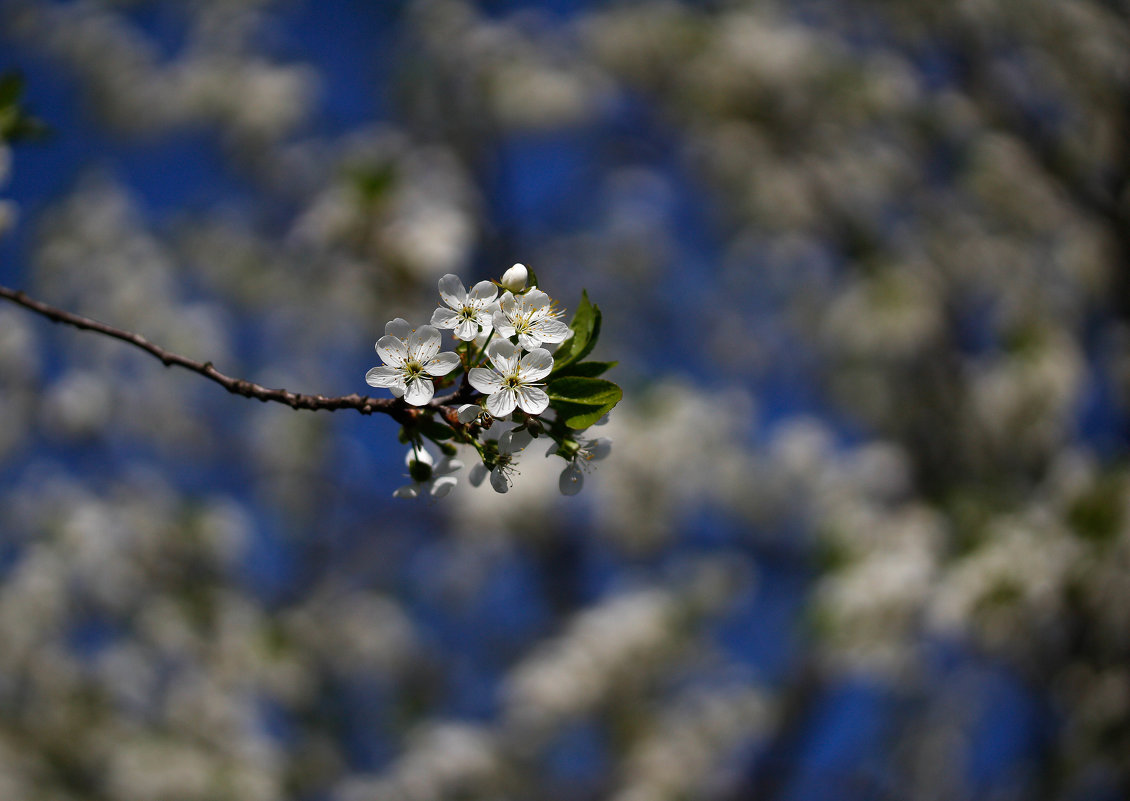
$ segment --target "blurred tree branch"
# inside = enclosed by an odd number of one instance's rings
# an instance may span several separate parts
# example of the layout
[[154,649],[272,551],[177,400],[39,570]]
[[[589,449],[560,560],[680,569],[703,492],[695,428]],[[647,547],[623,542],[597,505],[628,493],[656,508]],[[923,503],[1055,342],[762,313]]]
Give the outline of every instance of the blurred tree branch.
[[353,409],[364,415],[379,413],[386,414],[401,423],[410,422],[428,411],[439,411],[450,424],[460,425],[454,409],[443,401],[458,402],[465,391],[463,387],[453,396],[437,399],[422,407],[411,407],[399,398],[378,399],[356,394],[334,397],[297,393],[282,389],[273,389],[242,379],[229,376],[217,370],[211,362],[199,362],[166,350],[152,343],[137,333],[126,331],[95,320],[71,313],[32,298],[22,292],[0,285],[0,298],[10,301],[56,322],[91,331],[126,342],[151,354],[167,366],[180,366],[214,381],[232,393],[264,402],[278,402],[297,410],[330,411]]

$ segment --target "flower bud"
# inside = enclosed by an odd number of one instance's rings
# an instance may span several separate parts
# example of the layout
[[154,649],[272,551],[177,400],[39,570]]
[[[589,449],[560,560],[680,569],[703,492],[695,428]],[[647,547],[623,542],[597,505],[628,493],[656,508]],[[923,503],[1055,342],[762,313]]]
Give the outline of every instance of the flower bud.
[[526,285],[528,274],[528,270],[523,264],[517,263],[505,271],[500,282],[506,289],[516,293],[523,289]]

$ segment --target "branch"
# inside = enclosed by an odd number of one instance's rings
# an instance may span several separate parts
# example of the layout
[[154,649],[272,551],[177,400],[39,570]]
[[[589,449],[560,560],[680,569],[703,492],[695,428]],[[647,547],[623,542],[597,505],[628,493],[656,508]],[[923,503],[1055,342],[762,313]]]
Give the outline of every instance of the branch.
[[128,343],[149,353],[158,359],[167,367],[175,365],[199,374],[219,384],[231,393],[268,402],[278,402],[297,410],[331,411],[353,409],[364,415],[379,413],[388,414],[402,424],[420,418],[425,410],[437,410],[449,423],[458,424],[455,409],[450,404],[461,402],[467,393],[462,389],[453,396],[434,400],[425,407],[411,407],[400,398],[377,399],[357,394],[333,397],[295,393],[284,389],[273,389],[223,374],[214,368],[211,362],[199,362],[168,351],[152,343],[140,335],[62,310],[32,298],[22,292],[0,285],[0,298],[10,301],[56,322],[102,334]]

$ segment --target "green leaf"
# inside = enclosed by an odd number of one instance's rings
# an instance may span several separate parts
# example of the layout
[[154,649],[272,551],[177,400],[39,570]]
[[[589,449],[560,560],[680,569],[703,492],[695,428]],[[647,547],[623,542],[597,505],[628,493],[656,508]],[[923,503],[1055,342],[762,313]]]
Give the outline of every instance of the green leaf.
[[618,362],[607,362],[589,361],[587,362],[576,362],[565,366],[551,374],[557,377],[573,376],[590,377],[597,377],[618,364]]
[[572,429],[582,429],[590,427],[619,403],[623,394],[622,389],[612,382],[600,379],[578,376],[567,376],[551,381],[547,387],[551,405],[557,412],[560,420]]
[[555,401],[550,404],[558,413],[560,420],[568,427],[577,430],[583,430],[595,424],[616,405],[616,402],[611,402],[602,406],[593,406],[559,401]]
[[573,337],[565,341],[556,351],[554,358],[556,370],[580,360],[592,350],[598,340],[601,323],[601,314],[599,308],[588,300],[587,291],[583,291],[581,299],[570,326],[574,333]]
[[608,403],[618,402],[622,397],[622,389],[614,383],[603,379],[575,376],[567,376],[550,381],[545,389],[551,401],[555,400],[590,406],[602,406]]

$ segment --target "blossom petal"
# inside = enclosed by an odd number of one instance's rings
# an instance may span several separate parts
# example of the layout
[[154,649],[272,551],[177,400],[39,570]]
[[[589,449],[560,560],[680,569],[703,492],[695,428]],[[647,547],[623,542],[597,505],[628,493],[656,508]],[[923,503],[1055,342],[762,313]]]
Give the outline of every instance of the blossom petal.
[[499,439],[499,453],[512,454],[520,452],[532,442],[532,436],[529,431],[525,429],[519,430],[512,430],[505,432]]
[[455,329],[455,336],[462,341],[471,341],[478,335],[479,329],[478,323],[474,320],[464,320],[459,322]]
[[438,281],[438,290],[443,301],[450,307],[457,310],[461,309],[465,302],[467,295],[465,288],[458,276],[451,274],[446,274]]
[[544,342],[555,343],[563,342],[567,337],[571,330],[568,325],[562,321],[555,318],[547,318],[537,323],[533,326],[534,332],[538,338]]
[[498,290],[490,281],[485,280],[477,283],[471,290],[468,295],[468,300],[471,305],[477,308],[484,307],[495,300]]
[[506,316],[502,311],[495,311],[492,317],[492,322],[493,326],[502,336],[507,337],[513,336],[517,331]]
[[396,367],[402,366],[408,360],[408,348],[405,342],[396,336],[386,335],[379,338],[374,346],[383,363]]
[[365,375],[366,383],[373,387],[384,388],[391,388],[395,386],[404,386],[404,381],[403,374],[400,369],[394,367],[384,366],[371,368]]
[[503,377],[495,370],[488,368],[472,368],[468,373],[468,380],[472,387],[484,394],[491,395],[500,391],[503,386]]
[[576,495],[581,489],[583,485],[583,473],[575,462],[571,462],[561,473],[559,481],[559,489],[562,494],[568,496]]
[[488,346],[487,354],[495,368],[504,376],[513,375],[517,370],[519,362],[519,350],[511,343],[504,340],[496,340]]
[[510,291],[504,292],[499,300],[499,305],[502,312],[508,317],[514,317],[518,309],[519,303],[515,297]]
[[458,482],[456,478],[452,476],[445,476],[437,478],[431,482],[431,486],[429,492],[432,498],[441,498],[447,495],[455,487]]
[[521,301],[526,311],[537,311],[549,306],[550,302],[549,296],[544,292],[535,288],[532,288],[522,296]]
[[458,324],[460,319],[458,313],[450,309],[440,307],[434,310],[431,319],[431,325],[441,329],[454,329]]
[[518,400],[516,392],[512,389],[501,389],[488,396],[486,403],[487,410],[493,416],[497,418],[505,417],[514,411],[518,404]]
[[547,393],[539,387],[527,386],[522,386],[516,390],[518,397],[518,403],[524,412],[529,414],[536,415],[545,410],[549,403],[549,399]]
[[459,356],[453,352],[444,352],[437,355],[423,365],[423,369],[430,375],[435,376],[443,376],[455,369],[460,363]]
[[531,351],[540,348],[541,344],[541,340],[532,335],[524,333],[518,334],[519,343],[519,347],[524,350]]
[[456,459],[449,457],[445,457],[434,469],[434,474],[440,476],[444,476],[453,474],[459,471],[463,467],[463,463]]
[[405,461],[406,466],[410,469],[412,462],[417,461],[430,466],[434,465],[434,457],[430,454],[426,448],[409,448],[406,454]]
[[496,467],[491,473],[490,478],[491,484],[495,491],[501,494],[505,494],[509,488],[509,482],[505,473]]
[[425,405],[432,399],[434,392],[434,386],[431,380],[421,377],[417,377],[408,381],[404,397],[405,401],[410,405],[419,406]]
[[395,337],[406,340],[413,330],[413,328],[405,319],[397,317],[385,324],[385,335],[395,336]]
[[547,349],[535,348],[520,359],[519,370],[520,376],[523,381],[537,381],[549,375],[553,368],[553,358]]
[[469,483],[474,487],[480,486],[488,471],[482,462],[477,462],[471,469],[468,476]]
[[394,498],[407,499],[413,499],[418,497],[419,493],[419,485],[413,483],[401,487],[394,491],[393,496]]
[[602,437],[591,441],[586,444],[585,449],[589,454],[589,460],[594,461],[598,461],[604,459],[610,454],[612,446],[611,438]]
[[408,338],[408,349],[410,359],[422,364],[432,359],[438,353],[442,341],[439,331],[431,325],[423,325]]
[[470,423],[474,421],[480,416],[482,409],[478,404],[463,404],[457,408],[457,417],[461,423]]

